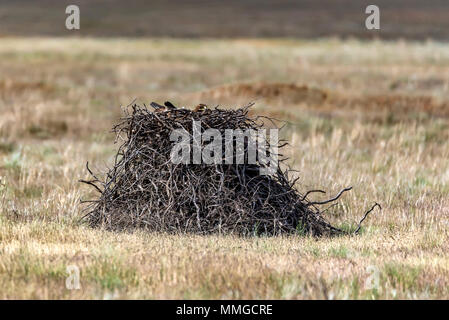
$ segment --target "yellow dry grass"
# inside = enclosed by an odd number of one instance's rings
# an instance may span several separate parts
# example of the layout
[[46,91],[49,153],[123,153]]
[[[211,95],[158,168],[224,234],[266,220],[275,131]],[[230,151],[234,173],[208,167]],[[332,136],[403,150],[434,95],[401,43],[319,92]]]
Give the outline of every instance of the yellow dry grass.
[[[276,40],[223,40],[217,41],[96,39],[0,39],[0,293],[0,298],[24,299],[73,298],[179,298],[370,299],[449,298],[449,120],[447,110],[438,116],[418,104],[412,109],[391,107],[391,99],[380,100],[387,108],[362,108],[369,97],[396,96],[436,101],[444,107],[449,100],[449,45],[440,43],[370,42],[328,40],[310,41]],[[282,134],[291,141],[290,164],[300,172],[300,190],[323,188],[334,194],[344,186],[353,186],[354,190],[326,213],[331,223],[350,230],[374,201],[381,202],[383,210],[370,215],[360,236],[318,239],[307,237],[246,238],[135,233],[113,233],[89,228],[79,222],[81,196],[88,197],[90,192],[76,181],[87,176],[84,167],[87,160],[99,170],[110,162],[115,150],[109,129],[120,114],[120,105],[126,105],[135,98],[142,102],[169,100],[191,106],[208,90],[233,83],[283,83],[314,88],[340,97],[335,106],[330,101],[324,110],[309,99],[259,96],[254,112],[271,114],[290,121]],[[67,267],[71,265],[79,266],[81,290],[66,289]],[[247,103],[248,96],[235,96],[234,103]],[[233,102],[233,97],[225,96],[227,103]]]

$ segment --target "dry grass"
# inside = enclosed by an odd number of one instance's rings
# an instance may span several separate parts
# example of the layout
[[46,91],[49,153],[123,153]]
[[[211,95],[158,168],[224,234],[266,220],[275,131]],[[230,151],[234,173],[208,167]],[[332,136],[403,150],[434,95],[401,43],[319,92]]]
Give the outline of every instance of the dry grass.
[[[449,122],[447,112],[437,116],[418,103],[412,112],[396,112],[388,98],[380,101],[388,106],[380,112],[374,107],[363,109],[368,97],[401,96],[431,99],[446,106],[449,99],[449,45],[437,43],[396,43],[323,40],[313,42],[285,41],[218,41],[51,39],[0,39],[0,273],[1,298],[366,298],[449,298]],[[318,240],[306,237],[244,238],[133,233],[115,233],[90,229],[78,222],[80,216],[79,197],[89,191],[76,181],[87,177],[83,166],[88,159],[100,168],[109,163],[114,153],[113,137],[107,132],[119,114],[119,106],[136,98],[144,102],[167,99],[191,105],[197,102],[196,98],[211,88],[236,83],[284,83],[304,85],[338,96],[354,109],[331,103],[322,111],[309,99],[259,98],[255,111],[290,120],[283,134],[292,142],[291,165],[300,172],[302,189],[322,188],[334,193],[344,186],[353,185],[354,191],[344,196],[340,206],[329,209],[328,218],[335,225],[350,229],[375,200],[385,208],[369,217],[360,236]],[[66,265],[77,265],[81,271],[81,290],[66,290]],[[379,286],[368,286],[378,274]],[[234,101],[247,102],[248,97],[241,95]]]

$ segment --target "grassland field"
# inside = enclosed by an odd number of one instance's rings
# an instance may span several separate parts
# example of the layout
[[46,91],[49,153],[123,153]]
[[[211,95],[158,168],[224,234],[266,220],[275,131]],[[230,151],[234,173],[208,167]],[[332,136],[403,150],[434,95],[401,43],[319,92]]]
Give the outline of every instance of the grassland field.
[[[0,299],[160,299],[259,299],[449,299],[449,44],[440,42],[370,41],[326,39],[314,40],[256,39],[215,40],[56,38],[9,38],[0,38]],[[329,197],[348,185],[354,189],[343,196],[339,204],[325,212],[328,221],[349,231],[374,202],[382,204],[382,210],[373,212],[367,219],[360,235],[318,239],[306,236],[262,237],[207,236],[155,234],[143,232],[116,233],[90,228],[81,222],[82,210],[78,200],[95,195],[77,180],[87,178],[86,161],[98,172],[111,163],[117,147],[110,129],[121,114],[121,108],[135,99],[140,103],[169,100],[190,108],[199,102],[233,108],[255,100],[253,112],[289,120],[281,135],[290,141],[289,164],[299,172],[299,191],[326,189]],[[66,289],[67,268],[70,264],[79,267],[81,289]]]

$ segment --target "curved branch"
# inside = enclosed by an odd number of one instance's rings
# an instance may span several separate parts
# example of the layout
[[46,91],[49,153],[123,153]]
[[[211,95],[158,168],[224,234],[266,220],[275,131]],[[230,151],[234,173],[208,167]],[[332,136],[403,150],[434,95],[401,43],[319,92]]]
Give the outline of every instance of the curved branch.
[[309,194],[314,193],[321,193],[325,194],[326,192],[322,190],[318,190],[319,189],[315,190],[311,190],[306,192],[306,193],[301,200],[302,201],[304,201]]
[[316,202],[311,202],[307,204],[307,206],[316,205],[321,205],[325,204],[338,200],[344,192],[352,190],[352,187],[347,187],[349,188],[345,188],[338,193],[335,197],[328,200]]

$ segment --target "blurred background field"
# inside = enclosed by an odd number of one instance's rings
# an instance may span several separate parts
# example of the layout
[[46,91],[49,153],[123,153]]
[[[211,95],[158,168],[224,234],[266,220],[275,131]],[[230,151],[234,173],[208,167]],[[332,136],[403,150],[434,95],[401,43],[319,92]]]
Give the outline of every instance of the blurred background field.
[[[69,4],[78,4],[82,12],[82,26],[77,35],[100,37],[126,37],[227,38],[241,38],[292,37],[297,38],[340,37],[374,38],[379,37],[390,39],[402,38],[419,40],[432,39],[448,40],[449,24],[447,17],[449,6],[447,0],[378,0],[374,1],[364,0],[242,0],[176,0],[172,1],[156,0],[131,0],[127,1],[113,0],[79,0],[75,2],[68,0],[40,0],[38,6],[34,0],[21,0],[17,1],[0,1],[0,35],[67,36],[67,31],[64,26],[65,16],[61,15]],[[373,3],[381,8],[382,24],[381,30],[374,33],[365,29],[365,8]]]
[[[449,141],[449,44],[445,41],[447,4],[443,1],[378,1],[382,11],[381,32],[368,33],[363,27],[365,15],[362,3],[340,0],[319,7],[311,1],[267,3],[256,5],[251,1],[210,3],[189,1],[178,7],[152,1],[144,11],[142,1],[126,6],[116,1],[81,1],[81,31],[71,32],[64,29],[64,2],[44,1],[38,8],[29,1],[0,2],[0,138],[0,298],[312,298],[364,298],[449,298]],[[334,225],[350,229],[376,200],[384,209],[369,216],[361,236],[319,240],[307,237],[243,238],[133,233],[115,233],[90,229],[78,221],[82,213],[78,199],[89,197],[89,190],[76,181],[86,177],[85,162],[100,171],[111,161],[116,149],[110,128],[120,116],[121,108],[134,100],[140,103],[169,100],[190,108],[199,102],[232,107],[256,101],[253,112],[289,121],[282,133],[290,142],[289,164],[299,171],[299,190],[322,188],[332,195],[348,185],[355,188],[325,214]],[[66,290],[66,265],[78,265],[81,271],[81,290]]]

